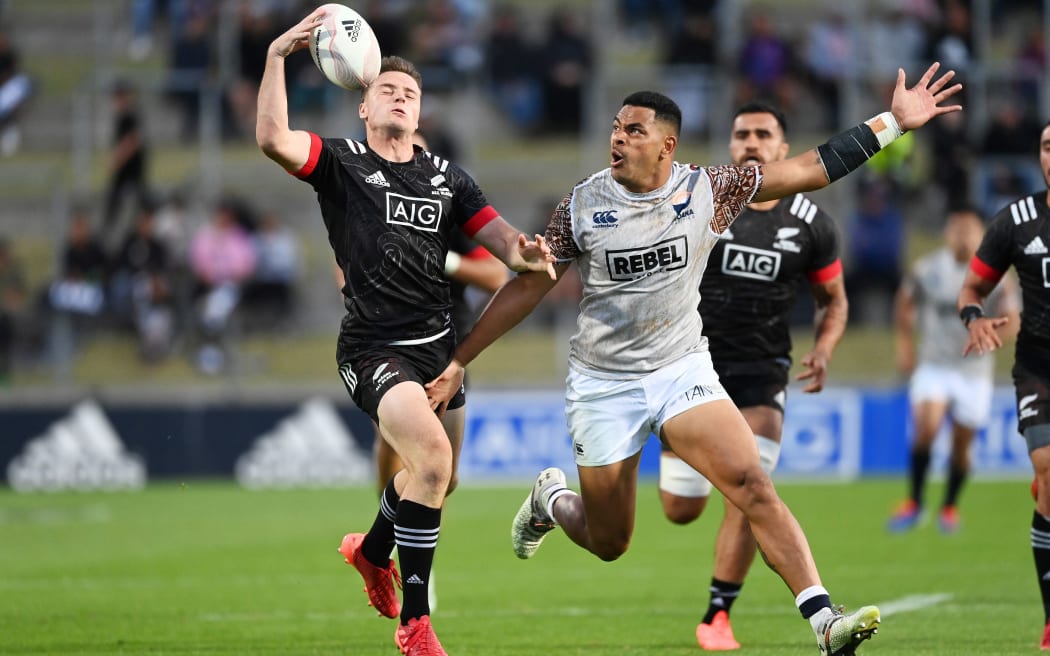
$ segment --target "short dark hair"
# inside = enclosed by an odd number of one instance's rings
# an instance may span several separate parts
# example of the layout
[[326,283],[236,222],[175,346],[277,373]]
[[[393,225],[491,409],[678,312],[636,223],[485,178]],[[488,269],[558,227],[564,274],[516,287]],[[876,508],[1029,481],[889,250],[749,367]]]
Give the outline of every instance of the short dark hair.
[[398,56],[385,56],[381,61],[380,74],[390,71],[400,72],[408,75],[415,80],[421,92],[423,88],[422,76],[414,64],[406,59]]
[[775,106],[769,103],[761,101],[750,101],[740,106],[735,113],[733,118],[746,114],[767,113],[774,116],[784,135],[786,136],[788,131],[787,129],[785,116],[781,110]]
[[654,111],[656,120],[670,123],[673,127],[676,135],[680,132],[682,119],[680,107],[670,98],[657,92],[649,91],[639,91],[629,95],[622,101],[622,106],[631,106],[648,108]]

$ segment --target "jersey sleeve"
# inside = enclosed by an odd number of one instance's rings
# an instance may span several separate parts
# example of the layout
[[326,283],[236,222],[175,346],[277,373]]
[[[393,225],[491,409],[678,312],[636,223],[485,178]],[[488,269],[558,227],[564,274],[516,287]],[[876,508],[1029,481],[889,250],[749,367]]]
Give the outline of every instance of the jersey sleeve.
[[[452,202],[453,219],[468,237],[472,237],[491,220],[499,216],[498,212],[489,204],[484,194],[473,178],[456,165],[449,164],[443,172],[453,193]],[[446,167],[439,166],[439,170]]]
[[337,183],[338,169],[338,157],[336,153],[334,143],[338,140],[332,139],[324,139],[314,133],[310,132],[310,148],[307,161],[298,171],[289,171],[294,176],[308,183],[319,191],[323,188]]
[[1009,211],[1005,210],[997,214],[987,229],[980,245],[970,264],[970,269],[984,279],[994,282],[998,282],[1011,264],[1013,241],[1013,229],[1014,223]]
[[712,229],[719,234],[723,233],[757,193],[761,185],[761,175],[759,167],[716,166],[704,169],[710,180],[714,210],[711,225]]
[[572,202],[572,194],[569,194],[560,202],[553,212],[545,230],[545,239],[552,254],[558,262],[569,262],[578,258],[581,253],[573,235],[571,210]]
[[840,258],[840,239],[833,219],[822,210],[818,210],[810,224],[811,233],[813,241],[812,256],[805,274],[811,283],[816,284],[827,282],[842,273],[842,264]]

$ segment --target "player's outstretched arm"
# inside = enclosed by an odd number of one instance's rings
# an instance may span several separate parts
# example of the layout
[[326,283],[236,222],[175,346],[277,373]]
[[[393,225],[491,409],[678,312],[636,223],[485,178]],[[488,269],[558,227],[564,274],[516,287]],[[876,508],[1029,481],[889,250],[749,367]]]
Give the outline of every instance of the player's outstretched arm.
[[969,330],[969,337],[963,349],[963,356],[975,353],[979,355],[996,350],[1002,346],[1002,339],[997,329],[1009,321],[1009,317],[986,317],[981,302],[989,295],[996,285],[996,281],[987,280],[972,270],[968,270],[957,301],[960,317]]
[[259,90],[257,109],[256,140],[261,150],[270,158],[289,171],[299,171],[307,162],[310,154],[311,140],[310,133],[303,131],[294,131],[289,128],[284,59],[291,54],[308,46],[310,32],[320,26],[324,13],[316,10],[272,42],[267,51],[265,67]]
[[501,217],[497,217],[490,221],[474,235],[474,239],[483,245],[494,255],[506,264],[512,270],[517,272],[534,271],[545,271],[552,280],[557,280],[553,265],[554,259],[547,244],[542,236],[536,235],[534,240],[529,240]]
[[[549,276],[546,271],[528,271],[518,275],[501,287],[494,295],[469,334],[458,344],[453,359],[443,373],[425,386],[432,409],[439,410],[450,400],[462,384],[463,370],[482,351],[515,326],[533,310],[557,281]],[[559,278],[567,269],[569,264],[559,264],[554,267]]]
[[905,131],[919,128],[939,115],[962,110],[961,105],[943,105],[943,103],[961,90],[962,84],[948,85],[955,75],[952,70],[934,79],[940,65],[934,62],[927,70],[914,87],[907,88],[904,70],[900,68],[889,112],[885,112],[833,137],[825,144],[792,158],[762,165],[763,185],[753,200],[757,202],[781,198],[794,193],[809,191],[821,188],[853,171]]

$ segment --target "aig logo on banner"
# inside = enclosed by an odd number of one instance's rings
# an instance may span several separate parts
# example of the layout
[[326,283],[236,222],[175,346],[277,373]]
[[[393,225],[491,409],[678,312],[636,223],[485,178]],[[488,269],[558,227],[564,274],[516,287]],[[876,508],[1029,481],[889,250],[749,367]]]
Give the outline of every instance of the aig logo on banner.
[[421,230],[437,233],[442,215],[442,207],[441,202],[436,200],[405,196],[387,191],[386,198],[386,219],[388,223],[406,225]]
[[861,432],[863,407],[861,395],[858,391],[826,389],[819,395],[797,394],[790,396],[786,407],[780,460],[776,471],[778,475],[805,474],[822,474],[844,479],[854,478],[861,472]]

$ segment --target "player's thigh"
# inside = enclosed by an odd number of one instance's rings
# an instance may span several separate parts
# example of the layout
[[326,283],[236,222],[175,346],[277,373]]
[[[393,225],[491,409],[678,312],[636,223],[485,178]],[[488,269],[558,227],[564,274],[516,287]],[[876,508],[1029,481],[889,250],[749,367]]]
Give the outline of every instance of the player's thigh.
[[724,493],[729,489],[736,487],[749,476],[757,476],[762,473],[757,446],[752,431],[735,405],[727,399],[720,399],[695,406],[665,421],[661,428],[661,436],[679,457],[702,474]]
[[629,541],[635,522],[638,470],[641,456],[640,451],[622,461],[600,466],[577,466],[580,485],[580,494],[584,507],[589,535],[592,541],[601,543]]
[[452,464],[452,446],[441,422],[431,409],[424,388],[418,382],[410,381],[396,384],[383,395],[378,404],[377,411],[380,429],[410,471],[418,471],[425,468],[434,468],[440,463],[446,463],[450,476]]
[[374,445],[373,450],[377,476],[377,483],[382,489],[394,475],[403,468],[401,459],[387,440],[383,435],[378,425],[373,420],[374,434]]
[[461,406],[455,409],[446,410],[440,421],[443,427],[452,449],[452,480],[450,484],[449,493],[455,488],[458,482],[458,469],[463,441],[465,422],[465,407]]

